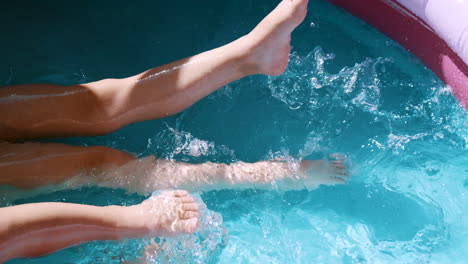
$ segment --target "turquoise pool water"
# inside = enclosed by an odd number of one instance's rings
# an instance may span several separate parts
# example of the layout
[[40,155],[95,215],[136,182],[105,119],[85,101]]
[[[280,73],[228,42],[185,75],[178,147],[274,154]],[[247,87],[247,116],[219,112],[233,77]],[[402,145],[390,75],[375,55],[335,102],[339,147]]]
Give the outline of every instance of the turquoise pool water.
[[[314,191],[292,191],[224,190],[200,194],[207,206],[202,232],[196,235],[155,242],[168,245],[168,253],[149,252],[152,262],[187,263],[465,263],[468,249],[468,116],[445,86],[411,54],[366,24],[324,1],[310,2],[308,17],[293,35],[293,52],[287,72],[279,77],[252,76],[226,86],[177,116],[134,124],[102,137],[65,139],[57,141],[83,145],[105,145],[145,156],[149,154],[191,162],[217,161],[221,162],[265,160],[280,156],[319,158],[334,152],[347,153],[352,163],[352,180],[347,186],[321,187]],[[180,3],[151,3],[147,6],[127,7],[125,3],[83,1],[70,8],[51,1],[22,10],[26,18],[11,26],[0,23],[11,41],[2,43],[2,57],[0,77],[4,84],[34,82],[74,83],[133,74],[150,67],[218,46],[247,33],[277,2],[247,1],[185,1],[180,9]],[[7,263],[123,263],[137,259],[146,242],[140,239],[121,242],[95,242],[73,247],[39,259],[11,261]],[[3,202],[9,204],[44,201],[64,201],[99,205],[118,204],[127,205],[142,201],[145,197],[105,188],[84,188],[39,195],[31,198],[12,201],[3,196]],[[13,19],[15,12],[5,12],[1,19]],[[181,248],[183,241],[190,241],[192,246]]]

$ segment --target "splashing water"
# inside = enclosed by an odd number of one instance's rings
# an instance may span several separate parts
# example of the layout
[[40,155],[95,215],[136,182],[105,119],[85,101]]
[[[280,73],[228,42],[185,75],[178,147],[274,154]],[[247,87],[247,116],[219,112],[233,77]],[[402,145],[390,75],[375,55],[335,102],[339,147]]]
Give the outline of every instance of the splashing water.
[[233,151],[228,147],[224,145],[217,145],[213,142],[196,138],[190,132],[180,131],[167,125],[167,128],[159,133],[153,138],[148,139],[147,149],[152,149],[153,147],[161,152],[161,157],[168,159],[173,159],[187,161],[196,161],[208,157],[214,160],[221,158],[233,160],[235,159]]
[[[193,195],[199,204],[200,220],[201,224],[196,233],[187,235],[183,235],[176,238],[157,238],[149,242],[145,250],[145,259],[146,263],[213,263],[216,259],[220,251],[225,247],[228,242],[228,235],[227,230],[223,224],[222,216],[218,213],[209,210],[199,195]],[[159,192],[154,192],[153,195],[158,195]]]
[[352,67],[346,67],[342,69],[336,74],[330,74],[325,71],[324,67],[324,63],[329,60],[333,60],[336,55],[330,54],[325,54],[321,47],[316,47],[313,52],[302,58],[296,54],[292,54],[290,61],[291,65],[285,75],[280,77],[270,77],[268,80],[268,85],[272,92],[272,95],[287,104],[291,110],[295,110],[307,106],[314,110],[323,104],[317,100],[326,101],[319,89],[326,89],[331,87],[338,88],[332,95],[331,102],[343,104],[344,107],[348,107],[350,103],[357,107],[370,112],[375,112],[379,105],[380,95],[378,71],[384,71],[386,63],[392,62],[391,59],[382,58],[372,59],[368,58],[364,61],[356,64]]

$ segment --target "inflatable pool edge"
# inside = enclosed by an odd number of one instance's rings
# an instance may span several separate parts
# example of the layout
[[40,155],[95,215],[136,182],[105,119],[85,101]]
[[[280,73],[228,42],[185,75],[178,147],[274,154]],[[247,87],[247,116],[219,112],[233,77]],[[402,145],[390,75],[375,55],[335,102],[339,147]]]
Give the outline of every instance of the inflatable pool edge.
[[446,41],[433,30],[426,22],[400,3],[394,0],[327,0],[338,6],[343,8],[350,13],[362,19],[376,28],[397,42],[415,55],[444,82],[449,86],[464,108],[468,111],[468,66],[458,54],[448,45]]

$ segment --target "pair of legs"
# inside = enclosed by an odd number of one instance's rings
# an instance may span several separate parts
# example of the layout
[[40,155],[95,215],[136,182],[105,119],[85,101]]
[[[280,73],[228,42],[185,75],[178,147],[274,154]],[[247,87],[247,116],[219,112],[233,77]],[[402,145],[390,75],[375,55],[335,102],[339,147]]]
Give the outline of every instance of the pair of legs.
[[[67,86],[44,84],[32,84],[4,87],[0,88],[0,140],[12,142],[26,139],[69,136],[91,136],[105,134],[134,122],[164,117],[178,113],[224,85],[248,75],[257,74],[279,75],[285,70],[289,57],[291,33],[297,25],[301,23],[307,13],[307,0],[284,0],[249,34],[221,47],[122,79],[107,79],[90,83]],[[15,175],[24,175],[29,179],[20,184],[48,184],[61,181],[74,172],[87,168],[103,167],[111,164],[120,165],[132,159],[131,155],[103,147],[86,148],[55,144],[38,144],[28,145],[3,143],[0,159],[6,160],[0,166],[9,178],[0,181],[11,184],[19,180]],[[48,174],[54,170],[55,179],[45,179],[41,176],[30,176]],[[21,165],[22,169],[17,169],[18,159],[26,166]],[[33,168],[35,173],[30,173],[27,168]],[[24,150],[27,154],[24,159]],[[75,166],[65,166],[71,164]]]
[[[92,179],[105,185],[122,187],[141,192],[150,192],[156,188],[192,186],[194,182],[199,184],[216,182],[221,186],[243,183],[257,184],[261,187],[270,182],[280,179],[304,179],[312,171],[319,171],[315,180],[309,181],[310,185],[343,183],[348,174],[340,160],[331,165],[309,161],[301,162],[298,176],[291,177],[291,169],[286,163],[278,161],[231,165],[209,163],[200,165],[176,164],[170,161],[160,161],[159,171],[142,173],[148,178],[135,181],[140,183],[149,180],[156,184],[139,186],[120,176],[119,182],[109,178],[142,167],[140,161],[135,161],[133,156],[107,147],[80,147],[61,144],[19,143],[14,141],[36,138],[71,136],[92,136],[108,133],[130,123],[172,115],[182,111],[220,87],[233,81],[252,74],[280,75],[288,64],[291,33],[303,20],[307,11],[307,0],[283,0],[252,32],[224,46],[123,79],[107,79],[90,83],[68,86],[44,84],[11,86],[0,88],[0,139],[5,141],[0,144],[0,184],[7,184],[25,188],[31,188],[46,184],[57,184],[80,172],[101,170],[100,177]],[[13,240],[18,247],[8,251],[17,253],[8,256],[0,254],[0,261],[19,256],[35,256],[78,243],[91,240],[143,236],[147,234],[168,235],[194,232],[198,224],[197,204],[186,192],[176,191],[166,193],[160,197],[152,197],[141,204],[123,209],[111,207],[105,215],[95,208],[79,205],[72,210],[71,205],[55,204],[39,204],[44,210],[36,212],[31,210],[20,218],[3,219],[0,225],[0,247],[11,245]],[[21,216],[21,211],[33,209],[32,208],[2,208],[8,215]],[[28,242],[27,247],[22,246],[22,238],[31,234],[38,236]],[[182,180],[176,184],[167,178],[174,177],[174,171]],[[129,220],[124,216],[139,214],[139,221]],[[40,243],[45,235],[49,243]],[[56,227],[57,218],[64,225]],[[188,170],[197,177],[189,178]],[[86,217],[78,215],[74,212],[82,212]]]

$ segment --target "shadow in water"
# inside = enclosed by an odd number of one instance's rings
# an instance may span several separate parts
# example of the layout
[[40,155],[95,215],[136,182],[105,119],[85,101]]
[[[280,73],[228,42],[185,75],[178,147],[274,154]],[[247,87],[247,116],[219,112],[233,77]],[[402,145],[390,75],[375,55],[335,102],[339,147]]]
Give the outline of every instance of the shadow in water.
[[39,194],[35,196],[18,199],[12,201],[12,205],[16,205],[29,203],[48,202],[60,202],[84,204],[99,206],[118,205],[132,205],[140,203],[145,199],[145,197],[134,193],[130,194],[122,189],[116,189],[97,187],[82,187],[84,188],[71,189]]

